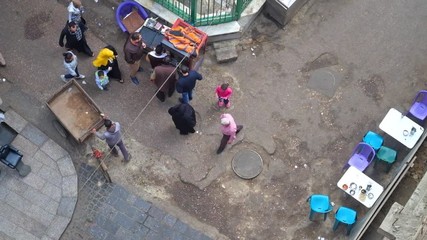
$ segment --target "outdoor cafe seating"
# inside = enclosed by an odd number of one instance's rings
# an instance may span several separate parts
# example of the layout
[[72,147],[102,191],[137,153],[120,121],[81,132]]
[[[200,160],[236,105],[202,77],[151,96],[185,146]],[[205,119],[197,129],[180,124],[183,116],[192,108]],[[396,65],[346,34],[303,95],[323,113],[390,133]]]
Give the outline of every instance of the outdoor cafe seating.
[[[379,129],[390,137],[385,138],[381,135],[373,131],[367,131],[360,142],[356,146],[353,150],[348,161],[343,168],[345,171],[337,183],[337,187],[343,191],[346,196],[350,196],[359,203],[368,208],[378,208],[379,206],[375,204],[380,197],[384,192],[384,186],[377,182],[365,173],[371,163],[374,162],[374,169],[378,163],[386,163],[386,174],[390,171],[397,159],[397,150],[406,150],[402,148],[412,149],[418,142],[421,138],[424,132],[424,126],[420,126],[420,119],[423,125],[427,115],[427,90],[421,90],[416,95],[411,106],[406,115],[399,111],[393,108],[389,110],[379,125]],[[340,206],[336,211],[333,231],[337,230],[340,224],[346,224],[346,235],[350,234],[355,225],[358,225],[357,218],[357,211],[349,207]],[[325,221],[328,213],[333,210],[330,200],[328,195],[315,194],[310,196],[307,200],[310,204],[310,213],[309,218],[312,222],[314,213],[324,214]],[[368,173],[384,184],[384,177],[380,176],[378,171],[373,170]],[[361,234],[358,227],[358,231],[351,235]],[[398,147],[400,143],[402,147]],[[365,224],[365,220],[361,221]]]

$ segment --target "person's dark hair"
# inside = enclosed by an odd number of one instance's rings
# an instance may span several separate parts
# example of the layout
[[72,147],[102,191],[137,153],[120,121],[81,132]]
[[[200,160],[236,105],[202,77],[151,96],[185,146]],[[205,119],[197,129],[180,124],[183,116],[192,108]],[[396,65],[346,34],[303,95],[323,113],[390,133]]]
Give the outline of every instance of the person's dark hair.
[[162,45],[160,44],[156,46],[155,51],[156,55],[161,55],[163,53],[163,49],[164,50]]
[[140,35],[140,33],[136,32],[135,32],[131,34],[131,39],[134,40],[138,40]]
[[67,62],[71,62],[72,60],[73,54],[69,52],[65,52],[64,54],[63,52],[64,60]]
[[187,66],[183,65],[180,67],[181,72],[185,74],[189,72],[189,68]]
[[68,23],[68,27],[70,27],[70,28],[77,25],[74,21],[72,21]]
[[103,77],[104,75],[104,71],[100,70],[98,72],[97,70],[97,74],[99,77]]
[[229,86],[229,84],[227,83],[223,83],[221,86],[222,91],[223,90],[226,90]]
[[108,119],[105,119],[104,121],[104,125],[108,130],[112,125],[112,121]]

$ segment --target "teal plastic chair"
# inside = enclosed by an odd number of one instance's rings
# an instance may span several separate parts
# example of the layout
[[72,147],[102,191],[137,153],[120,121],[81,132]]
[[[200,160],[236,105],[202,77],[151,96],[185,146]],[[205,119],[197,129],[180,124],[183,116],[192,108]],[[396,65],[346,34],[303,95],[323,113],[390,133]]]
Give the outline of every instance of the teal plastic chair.
[[325,195],[316,194],[312,194],[307,200],[310,204],[310,208],[311,208],[309,216],[309,219],[312,221],[315,213],[319,213],[324,215],[324,221],[326,220],[327,216],[327,215],[333,208],[330,202],[329,196]]
[[375,168],[378,160],[380,160],[386,163],[387,163],[386,173],[387,171],[387,174],[390,170],[392,166],[392,165],[395,161],[397,156],[397,151],[388,147],[384,146],[381,146],[376,155],[377,160],[376,160],[374,164],[374,168]]
[[378,151],[382,145],[384,141],[383,137],[380,135],[374,132],[370,131],[368,131],[363,138],[363,142],[364,142],[368,144],[376,151]]
[[356,211],[352,209],[347,207],[342,206],[337,209],[335,216],[335,221],[333,227],[333,231],[335,231],[338,227],[340,223],[345,224],[347,230],[346,235],[349,235],[353,227],[357,220],[357,213]]

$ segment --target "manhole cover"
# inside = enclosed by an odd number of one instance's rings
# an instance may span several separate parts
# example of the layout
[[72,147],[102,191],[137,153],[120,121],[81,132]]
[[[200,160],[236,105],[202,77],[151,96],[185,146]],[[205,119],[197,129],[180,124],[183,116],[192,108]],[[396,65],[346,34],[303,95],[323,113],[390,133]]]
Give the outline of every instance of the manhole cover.
[[318,69],[312,72],[311,76],[308,82],[308,87],[330,97],[334,96],[335,92],[342,80],[342,75],[328,68],[321,68],[323,69]]
[[232,161],[232,168],[235,173],[240,177],[244,179],[250,179],[254,178],[259,175],[262,171],[263,166],[263,162],[261,156],[256,152],[252,150],[246,149],[238,152],[234,157]]

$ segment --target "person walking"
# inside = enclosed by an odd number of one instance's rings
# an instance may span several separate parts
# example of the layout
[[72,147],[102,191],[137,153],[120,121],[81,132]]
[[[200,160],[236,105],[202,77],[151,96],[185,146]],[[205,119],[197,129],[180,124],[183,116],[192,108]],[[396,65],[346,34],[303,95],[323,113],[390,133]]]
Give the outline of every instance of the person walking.
[[120,70],[119,67],[117,59],[118,54],[116,50],[113,46],[109,45],[101,49],[96,58],[93,62],[93,66],[97,67],[98,70],[105,70],[110,69],[110,71],[108,71],[108,77],[116,79],[121,83],[124,83],[124,80],[122,79],[122,75]]
[[109,70],[108,69],[106,70],[100,70],[96,71],[95,75],[95,79],[96,85],[97,85],[99,89],[106,91],[110,90],[108,89],[109,79],[107,75],[108,75]]
[[144,53],[144,49],[146,48],[146,44],[142,41],[142,37],[140,33],[135,32],[135,33],[130,34],[130,35],[126,42],[124,46],[124,50],[125,60],[129,65],[130,69],[130,77],[132,81],[135,85],[139,85],[139,81],[136,76],[137,72],[142,72],[143,70],[141,66],[141,61],[140,61]]
[[182,75],[178,80],[176,87],[177,92],[182,94],[182,98],[178,99],[183,103],[190,103],[188,102],[192,100],[192,92],[195,87],[197,79],[198,80],[202,80],[203,76],[194,70],[190,71],[188,67],[183,65],[181,67],[181,71]]
[[113,122],[109,119],[105,117],[104,118],[104,126],[106,127],[106,131],[104,133],[100,133],[94,128],[91,132],[96,135],[96,136],[102,140],[105,140],[107,144],[112,151],[111,152],[113,156],[118,157],[119,155],[117,150],[115,146],[117,145],[122,153],[124,157],[124,162],[127,162],[126,163],[130,161],[132,156],[128,152],[122,140],[121,131],[121,125],[117,122]]
[[221,107],[225,106],[226,108],[230,108],[231,104],[230,99],[231,96],[233,91],[229,85],[228,83],[223,83],[217,87],[215,92],[218,100],[218,106]]
[[158,66],[163,64],[164,63],[164,59],[168,56],[161,44],[160,44],[156,46],[155,50],[154,50],[150,52],[146,55],[146,61],[149,62],[152,68],[153,69]]
[[175,90],[175,86],[177,78],[176,68],[168,64],[170,62],[170,58],[166,57],[161,65],[155,67],[152,74],[151,73],[150,79],[158,88],[158,93],[157,91],[156,97],[162,102],[164,102],[166,98],[166,93],[168,97],[172,96]]
[[168,112],[172,117],[172,119],[177,129],[179,129],[181,135],[188,135],[188,133],[195,133],[195,129],[194,128],[196,124],[196,120],[195,111],[192,106],[187,103],[181,103],[169,108]]
[[87,30],[86,24],[86,20],[82,17],[82,15],[84,12],[84,10],[82,4],[80,0],[70,0],[70,2],[67,8],[68,14],[68,23],[70,22],[74,22],[80,27],[83,32]]
[[221,140],[220,145],[216,153],[219,154],[224,150],[227,144],[231,144],[235,139],[236,138],[236,134],[240,132],[243,127],[243,125],[237,125],[234,119],[231,114],[225,113],[220,116],[221,126],[221,131],[223,135],[222,139]]
[[59,76],[61,77],[62,81],[67,82],[73,78],[78,79],[83,79],[86,77],[83,75],[78,73],[78,59],[76,55],[71,51],[66,51],[68,52],[63,53],[64,59],[64,63],[63,63],[67,73]]
[[88,45],[85,38],[84,34],[78,25],[74,22],[69,22],[65,28],[62,31],[60,35],[59,41],[59,45],[64,48],[64,37],[66,38],[66,42],[65,46],[68,50],[75,49],[79,52],[83,52],[89,56],[94,56],[93,52],[92,51]]

